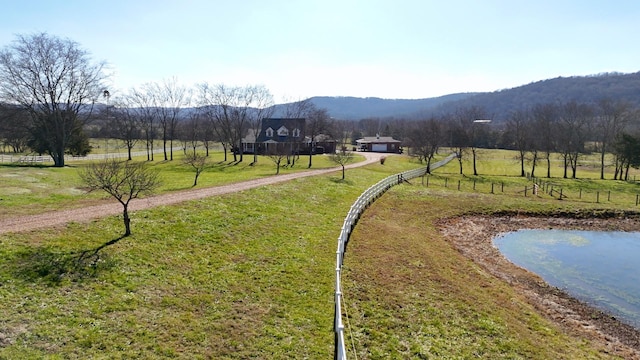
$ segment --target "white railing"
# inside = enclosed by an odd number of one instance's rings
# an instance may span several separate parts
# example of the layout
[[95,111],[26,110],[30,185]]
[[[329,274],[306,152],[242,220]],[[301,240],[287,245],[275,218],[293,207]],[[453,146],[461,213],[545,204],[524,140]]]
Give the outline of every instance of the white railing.
[[[51,162],[52,160],[50,155],[18,155],[8,154],[10,155],[0,154],[0,163],[40,163]],[[97,154],[89,154],[85,156],[77,156],[65,155],[65,160],[94,160],[118,158],[128,158],[128,154],[125,150],[125,152]],[[146,151],[136,151],[131,153],[131,157],[145,156],[148,152]],[[156,154],[161,154],[165,150],[161,147],[159,148],[154,148],[153,153]],[[174,152],[183,150],[183,147],[173,147]],[[168,148],[167,151],[171,151]]]
[[[346,348],[344,340],[344,325],[342,321],[342,305],[341,272],[342,265],[347,244],[351,233],[361,215],[368,206],[391,187],[401,183],[406,180],[426,175],[426,168],[418,168],[387,177],[372,186],[362,193],[351,207],[344,221],[338,240],[336,255],[335,307],[334,320],[335,342],[334,359],[346,360]],[[446,164],[457,156],[454,152],[446,158],[430,166],[432,171]]]

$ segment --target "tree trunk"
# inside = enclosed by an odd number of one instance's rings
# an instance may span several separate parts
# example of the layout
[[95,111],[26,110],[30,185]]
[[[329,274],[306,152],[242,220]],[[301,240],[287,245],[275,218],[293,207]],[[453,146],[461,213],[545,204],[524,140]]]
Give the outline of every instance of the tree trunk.
[[550,157],[550,153],[547,152],[546,154],[547,166],[547,178],[551,178],[550,172],[551,166]]
[[603,180],[605,179],[604,175],[605,161],[605,152],[606,152],[605,148],[605,144],[603,142],[602,146],[601,157],[601,164],[600,175],[600,179]]
[[166,161],[168,160],[167,145],[166,135],[163,135],[163,146],[164,160]]
[[535,173],[536,165],[538,160],[538,156],[536,151],[535,153],[534,151],[532,164],[531,177],[533,178],[535,177]]
[[123,212],[123,218],[125,229],[124,237],[131,235],[130,222],[131,221],[128,212],[128,204],[126,204],[122,207],[124,207]]
[[474,149],[472,150],[473,160],[473,172],[474,176],[476,176],[478,175],[477,171],[476,162],[476,150]]

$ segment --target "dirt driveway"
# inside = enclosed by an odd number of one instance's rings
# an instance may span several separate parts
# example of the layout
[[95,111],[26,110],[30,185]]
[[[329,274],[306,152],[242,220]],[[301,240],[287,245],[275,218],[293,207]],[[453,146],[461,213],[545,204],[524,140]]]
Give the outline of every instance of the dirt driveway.
[[[200,199],[254,188],[283,182],[295,179],[341,171],[340,167],[314,170],[274,176],[214,187],[193,189],[132,200],[129,206],[129,211],[135,211],[163,205],[170,205],[186,201]],[[80,208],[49,212],[40,214],[10,218],[0,220],[0,234],[6,233],[28,231],[61,225],[71,222],[83,222],[102,217],[118,214],[122,212],[122,205],[113,201],[105,204]],[[358,154],[364,156],[367,160],[345,166],[346,170],[378,162],[381,157],[392,155],[383,153],[359,152]]]

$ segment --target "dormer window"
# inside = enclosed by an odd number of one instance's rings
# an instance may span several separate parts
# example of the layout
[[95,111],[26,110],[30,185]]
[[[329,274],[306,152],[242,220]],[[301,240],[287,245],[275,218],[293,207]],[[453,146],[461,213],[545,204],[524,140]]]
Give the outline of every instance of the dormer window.
[[300,129],[297,128],[293,130],[293,137],[297,138],[300,137],[300,133],[301,133]]
[[278,136],[288,136],[289,134],[289,132],[287,128],[283,126],[279,128],[277,132]]
[[273,137],[274,130],[270,127],[265,130],[265,135],[270,138]]

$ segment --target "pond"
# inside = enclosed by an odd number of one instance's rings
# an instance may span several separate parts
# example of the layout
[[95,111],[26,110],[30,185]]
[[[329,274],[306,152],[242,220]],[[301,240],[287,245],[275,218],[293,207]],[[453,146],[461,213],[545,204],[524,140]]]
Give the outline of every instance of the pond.
[[515,264],[539,275],[550,285],[563,289],[572,296],[606,311],[620,320],[640,329],[640,232],[612,232],[561,230],[520,230],[499,236],[492,241],[505,257]]

